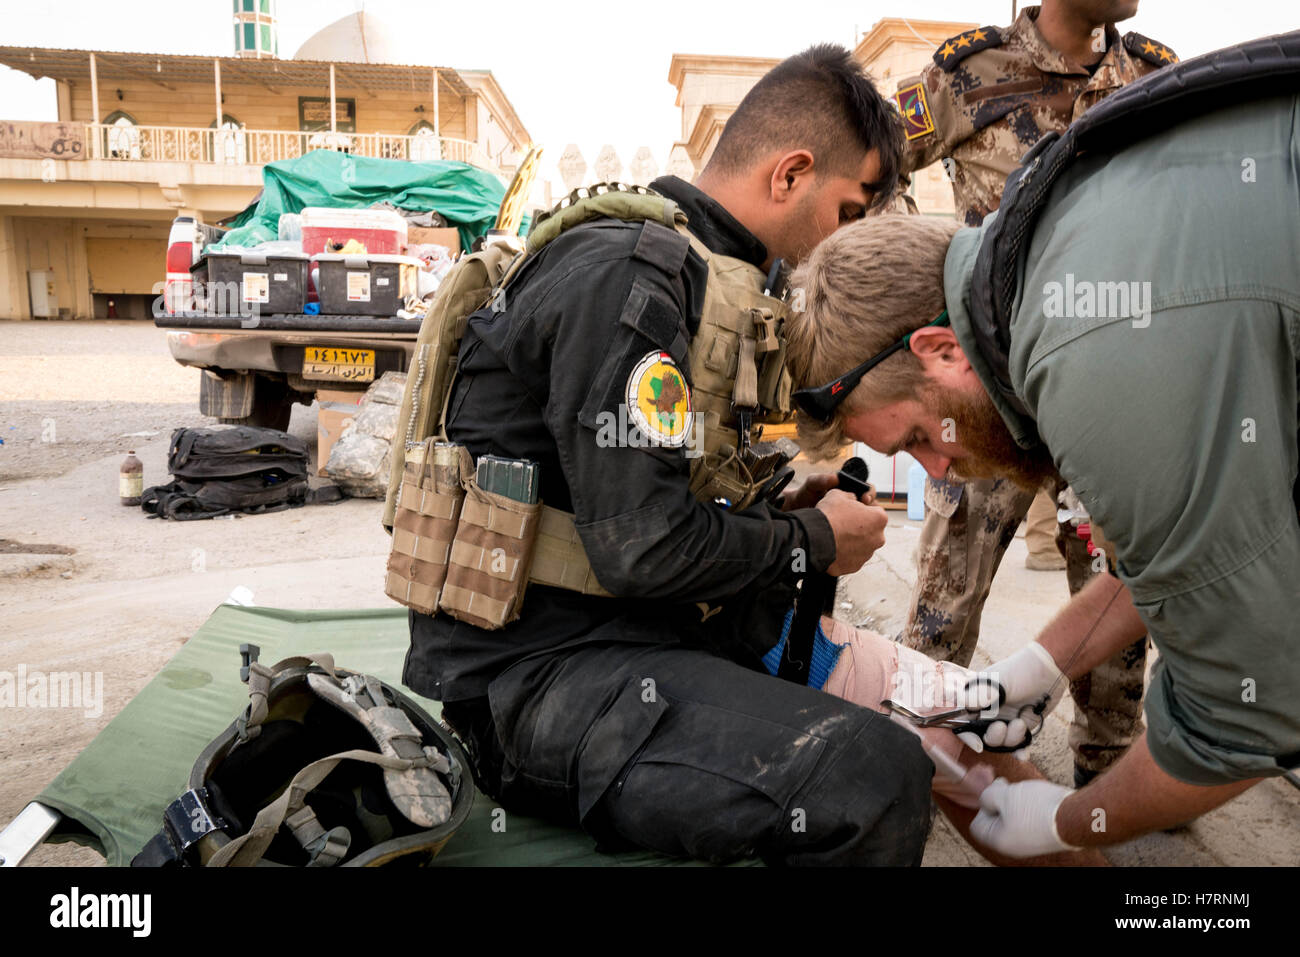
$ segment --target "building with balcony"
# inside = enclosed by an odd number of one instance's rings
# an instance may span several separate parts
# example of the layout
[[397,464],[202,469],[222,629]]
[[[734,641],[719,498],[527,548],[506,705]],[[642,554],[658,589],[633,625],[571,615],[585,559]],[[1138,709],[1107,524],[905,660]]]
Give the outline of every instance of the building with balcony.
[[[772,58],[675,54],[670,60],[668,80],[677,90],[677,104],[682,114],[682,137],[673,147],[673,157],[684,157],[697,175],[708,162],[726,122],[750,88],[781,60]],[[884,96],[893,96],[904,79],[917,77],[944,40],[979,24],[891,17],[879,20],[858,41],[852,54],[867,70]],[[954,216],[952,188],[939,163],[915,174],[909,191],[923,214]]]
[[364,13],[350,14],[313,35],[291,59],[278,59],[272,0],[235,0],[235,55],[214,57],[0,46],[0,64],[56,83],[57,119],[49,123],[7,122],[0,104],[0,318],[65,317],[148,317],[156,283],[162,281],[168,225],[176,215],[194,215],[210,223],[244,209],[260,190],[262,165],[322,148],[368,156],[410,160],[454,159],[485,167],[507,181],[531,144],[531,137],[490,71],[412,64],[388,58],[410,55],[398,32]]

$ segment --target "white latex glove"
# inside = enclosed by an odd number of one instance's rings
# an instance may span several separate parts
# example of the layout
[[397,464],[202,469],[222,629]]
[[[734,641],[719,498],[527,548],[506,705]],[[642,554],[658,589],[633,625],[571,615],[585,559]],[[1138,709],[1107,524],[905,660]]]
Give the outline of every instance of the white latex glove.
[[[1068,683],[1048,651],[1036,640],[977,675],[1002,685],[1006,696],[998,715],[1004,720],[994,720],[982,735],[982,744],[995,747],[1013,747],[1028,742],[1029,734],[1040,726],[1040,719],[1030,711],[1050,690],[1051,695],[1040,717],[1044,720],[1065,694]],[[975,751],[981,751],[980,736],[965,731],[958,737]]]
[[1047,781],[1025,781],[1011,784],[1004,778],[998,778],[984,790],[980,798],[981,809],[970,825],[971,836],[985,846],[1007,857],[1022,858],[1078,849],[1064,842],[1058,832],[1055,819],[1061,804],[1074,791]]

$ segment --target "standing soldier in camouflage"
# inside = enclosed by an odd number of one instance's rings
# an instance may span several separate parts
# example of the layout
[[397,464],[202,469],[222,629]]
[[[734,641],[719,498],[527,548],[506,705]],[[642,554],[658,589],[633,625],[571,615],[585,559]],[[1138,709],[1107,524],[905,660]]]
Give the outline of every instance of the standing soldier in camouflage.
[[[921,76],[901,83],[894,99],[904,117],[909,148],[904,160],[905,174],[941,160],[953,186],[958,219],[973,227],[998,206],[1007,176],[1019,165],[1020,158],[1043,134],[1062,130],[1105,96],[1178,59],[1169,48],[1134,32],[1120,36],[1113,25],[1136,14],[1139,0],[1043,0],[1041,7],[1026,7],[1009,28],[983,27],[960,34],[942,44]],[[935,658],[969,665],[978,639],[980,616],[1001,558],[1036,497],[1005,479],[953,483],[930,478],[925,489],[926,518],[918,553],[918,579],[902,642]],[[1076,712],[1068,739],[1075,754],[1075,783],[1081,786],[1112,763],[1141,732],[1146,650],[1145,637],[1070,685]],[[1076,594],[1100,568],[1069,524],[1060,527],[1057,538],[1065,554],[1069,590]],[[1048,499],[1043,510],[1054,525],[1054,503]],[[1032,567],[1045,565],[1031,544]]]

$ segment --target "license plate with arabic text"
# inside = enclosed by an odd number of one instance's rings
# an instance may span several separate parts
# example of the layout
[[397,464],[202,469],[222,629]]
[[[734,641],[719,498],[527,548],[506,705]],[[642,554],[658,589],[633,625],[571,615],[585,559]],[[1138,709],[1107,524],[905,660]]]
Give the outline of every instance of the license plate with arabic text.
[[375,379],[375,351],[371,350],[334,347],[305,347],[302,371],[302,376],[307,379],[369,382]]

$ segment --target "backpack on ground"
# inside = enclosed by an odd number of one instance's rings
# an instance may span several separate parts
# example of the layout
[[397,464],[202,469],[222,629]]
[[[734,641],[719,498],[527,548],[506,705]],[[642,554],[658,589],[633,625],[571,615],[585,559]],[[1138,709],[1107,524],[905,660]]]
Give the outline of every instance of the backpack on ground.
[[164,485],[144,489],[140,507],[153,517],[187,520],[212,518],[237,512],[253,514],[300,506],[308,502],[308,449],[304,441],[279,430],[248,426],[226,428],[180,428],[173,433],[167,462],[174,481]]

